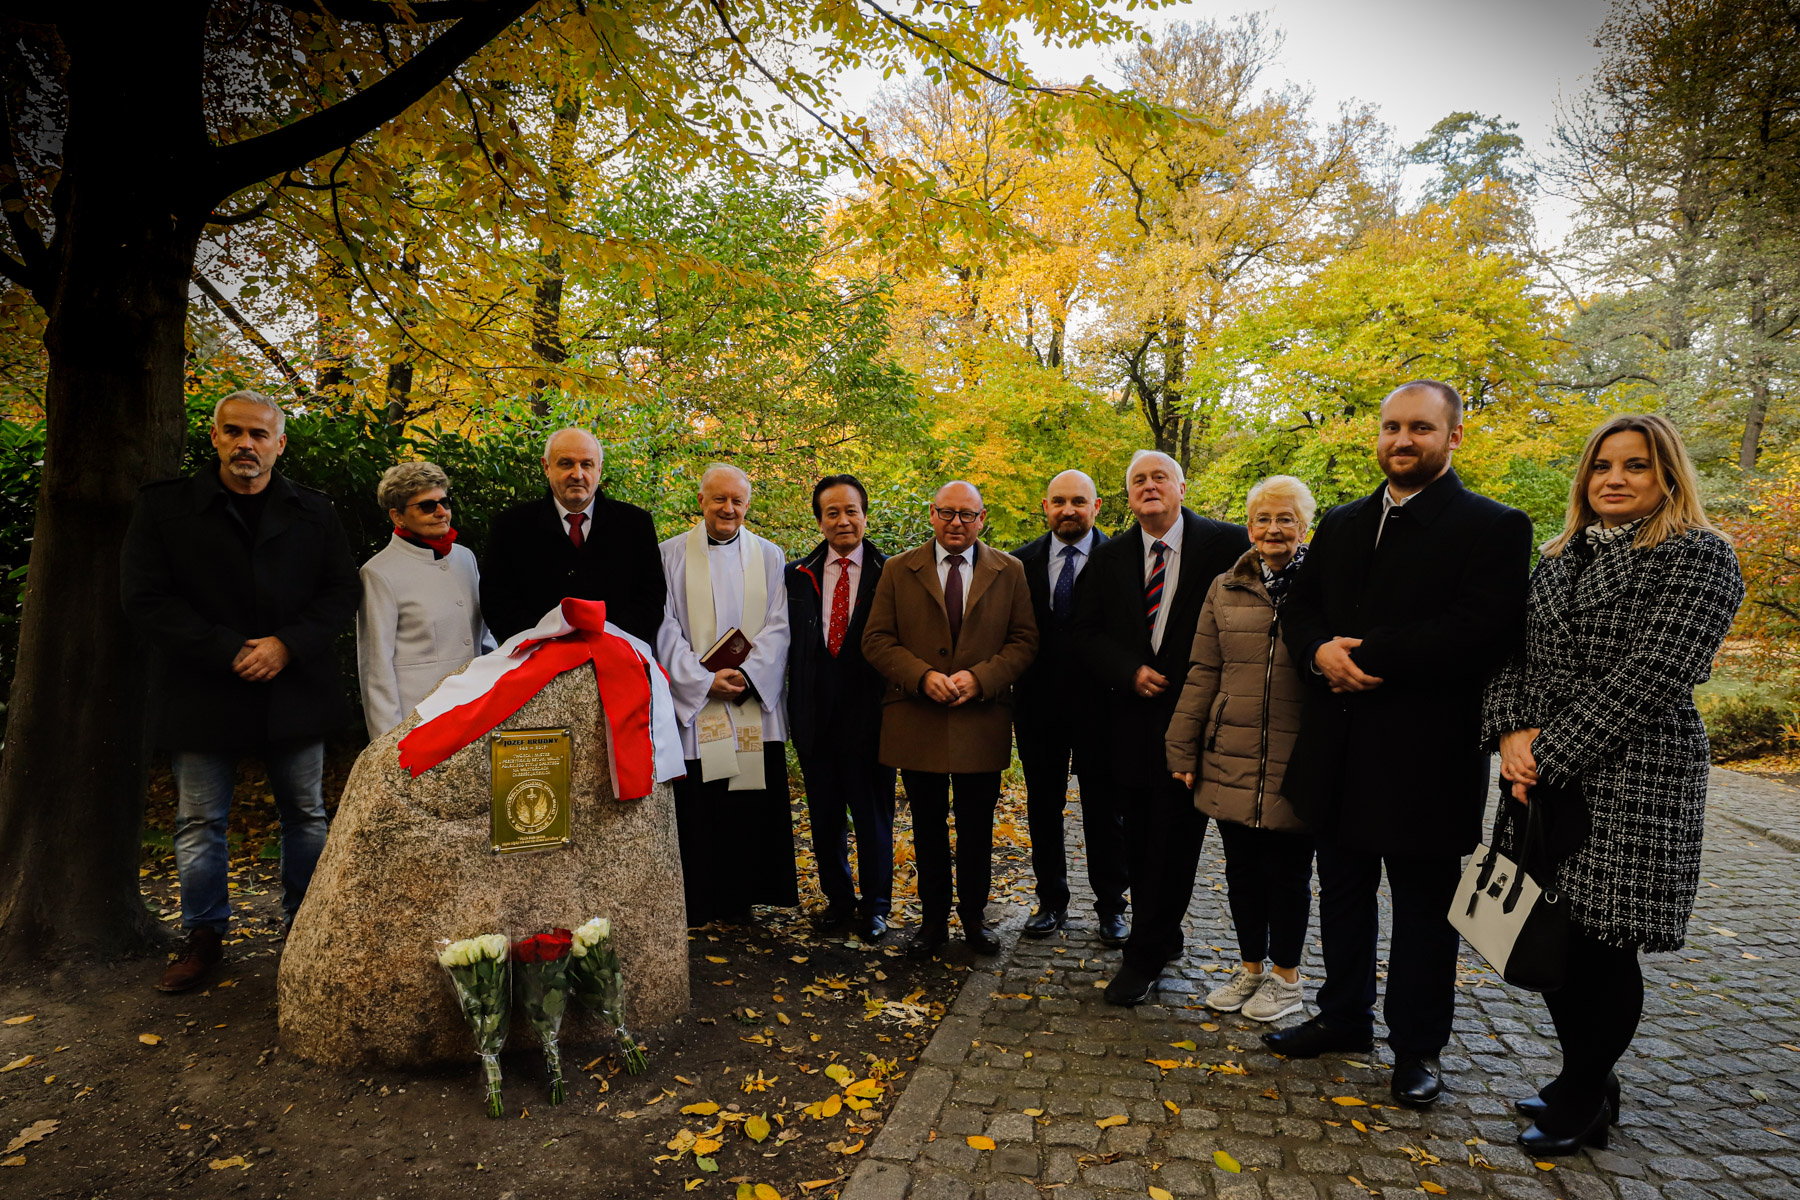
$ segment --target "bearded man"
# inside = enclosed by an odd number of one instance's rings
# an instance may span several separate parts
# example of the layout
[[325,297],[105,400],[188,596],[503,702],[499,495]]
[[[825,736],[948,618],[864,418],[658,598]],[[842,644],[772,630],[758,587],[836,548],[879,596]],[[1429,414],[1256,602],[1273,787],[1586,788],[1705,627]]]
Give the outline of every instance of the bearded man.
[[1377,892],[1385,867],[1393,911],[1385,1012],[1395,1063],[1390,1090],[1405,1105],[1429,1105],[1442,1090],[1437,1056],[1452,1031],[1458,937],[1446,917],[1465,856],[1478,844],[1489,765],[1479,737],[1482,689],[1523,627],[1532,526],[1526,514],[1467,491],[1450,464],[1463,439],[1461,397],[1446,383],[1422,380],[1403,384],[1384,399],[1376,450],[1385,481],[1373,494],[1333,509],[1323,518],[1284,608],[1283,631],[1290,652],[1312,685],[1282,791],[1317,835],[1320,923],[1326,974],[1316,1018],[1263,1037],[1273,1050],[1293,1058],[1370,1049],[1377,973]]

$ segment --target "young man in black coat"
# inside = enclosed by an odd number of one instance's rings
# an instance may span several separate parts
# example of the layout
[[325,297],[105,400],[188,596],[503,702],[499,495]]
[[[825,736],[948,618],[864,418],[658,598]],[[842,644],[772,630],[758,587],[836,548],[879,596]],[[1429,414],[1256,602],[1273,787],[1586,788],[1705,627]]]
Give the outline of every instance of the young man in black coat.
[[1197,621],[1212,579],[1232,567],[1250,545],[1245,527],[1200,517],[1181,506],[1186,484],[1179,464],[1164,453],[1140,450],[1127,469],[1128,502],[1138,522],[1097,549],[1076,596],[1075,645],[1090,676],[1105,692],[1104,735],[1112,752],[1108,763],[1123,819],[1134,917],[1122,967],[1104,991],[1108,1004],[1128,1006],[1144,1002],[1167,963],[1178,960],[1183,950],[1182,922],[1192,895],[1207,819],[1194,806],[1191,790],[1172,776],[1167,767],[1165,736],[1187,674]]
[[[839,474],[820,478],[813,491],[813,509],[824,540],[810,555],[785,567],[790,631],[787,684],[789,732],[799,758],[805,786],[820,884],[829,904],[820,925],[833,932],[855,924],[860,937],[872,942],[884,935],[892,906],[893,848],[896,771],[879,763],[881,709],[887,681],[864,660],[860,644],[886,556],[866,537],[867,492],[855,476]],[[847,834],[854,824],[858,859],[857,881],[851,878]]]
[[262,755],[280,816],[284,912],[290,922],[303,899],[327,835],[321,783],[325,737],[348,717],[334,643],[353,618],[361,598],[361,580],[339,519],[329,499],[273,472],[286,443],[284,414],[274,402],[254,392],[237,392],[216,405],[211,437],[221,461],[189,477],[148,485],[142,490],[127,530],[120,563],[123,611],[150,649],[151,744],[168,750],[180,801],[174,838],[187,948],[165,971],[158,988],[175,993],[194,987],[220,960],[229,917],[227,829],[239,758],[248,751]]
[[1482,690],[1522,627],[1532,531],[1527,515],[1466,490],[1450,466],[1462,439],[1461,398],[1447,384],[1426,380],[1403,384],[1383,401],[1377,455],[1386,480],[1378,492],[1333,509],[1323,518],[1284,609],[1284,634],[1293,658],[1313,685],[1282,791],[1317,834],[1320,923],[1326,972],[1316,1018],[1263,1037],[1272,1049],[1295,1058],[1330,1050],[1365,1052],[1371,1045],[1377,969],[1377,891],[1385,865],[1394,916],[1384,1011],[1395,1058],[1392,1092],[1403,1104],[1429,1105],[1442,1090],[1437,1056],[1451,1033],[1458,938],[1447,917],[1464,856],[1477,846],[1489,767],[1479,737]]
[[494,521],[482,560],[480,592],[484,620],[500,643],[535,624],[568,597],[607,603],[607,620],[654,646],[667,592],[652,517],[641,508],[605,497],[598,492],[604,452],[596,439],[583,429],[564,429],[550,435],[542,462],[551,494],[510,508]]
[[1077,664],[1071,633],[1076,587],[1096,551],[1110,540],[1094,526],[1101,504],[1091,477],[1078,470],[1065,470],[1051,479],[1041,506],[1049,532],[1012,552],[1025,569],[1040,639],[1038,655],[1015,685],[1014,729],[1027,790],[1027,811],[1038,906],[1022,931],[1027,937],[1046,938],[1064,925],[1070,900],[1063,820],[1071,763],[1080,781],[1081,810],[1090,884],[1095,895],[1100,940],[1107,946],[1122,946],[1129,934],[1124,915],[1128,882],[1122,821],[1110,783],[1100,709],[1084,671]]

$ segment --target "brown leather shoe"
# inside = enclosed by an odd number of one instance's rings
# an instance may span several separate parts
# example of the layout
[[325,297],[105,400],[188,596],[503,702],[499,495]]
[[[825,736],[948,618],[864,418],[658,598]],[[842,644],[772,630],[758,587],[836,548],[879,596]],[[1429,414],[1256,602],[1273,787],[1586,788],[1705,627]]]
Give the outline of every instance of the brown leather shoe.
[[216,931],[203,927],[192,930],[185,949],[166,969],[157,987],[161,992],[172,993],[185,991],[200,983],[222,959],[221,935]]

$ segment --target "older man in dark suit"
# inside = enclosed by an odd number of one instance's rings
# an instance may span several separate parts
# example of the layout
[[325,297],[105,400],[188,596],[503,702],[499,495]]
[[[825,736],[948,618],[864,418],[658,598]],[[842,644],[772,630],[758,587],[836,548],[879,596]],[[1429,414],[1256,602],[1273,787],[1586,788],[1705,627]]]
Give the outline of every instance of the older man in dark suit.
[[881,731],[881,762],[900,769],[912,814],[923,921],[908,950],[918,957],[934,953],[947,942],[953,883],[948,824],[952,789],[958,834],[954,878],[956,903],[968,945],[979,954],[998,953],[999,945],[983,928],[991,878],[992,824],[1003,770],[1010,764],[1013,684],[1036,654],[1038,636],[1023,570],[1017,560],[978,541],[986,513],[977,488],[958,480],[940,487],[929,508],[934,540],[892,558],[884,569],[863,639],[863,655],[887,680]]
[[1100,940],[1107,946],[1123,946],[1129,932],[1124,916],[1128,878],[1121,820],[1105,765],[1105,745],[1086,675],[1076,661],[1070,632],[1078,582],[1096,550],[1109,540],[1095,525],[1101,505],[1093,480],[1083,472],[1070,469],[1051,479],[1041,506],[1049,532],[1013,552],[1024,567],[1040,637],[1038,656],[1016,685],[1015,733],[1027,791],[1027,814],[1039,908],[1022,929],[1026,936],[1042,939],[1063,926],[1070,900],[1063,820],[1071,763],[1080,781],[1080,800],[1089,879],[1095,898]]
[[[839,474],[820,478],[813,490],[813,509],[823,539],[811,554],[785,568],[790,628],[787,698],[790,736],[797,752],[805,784],[815,856],[827,908],[819,924],[830,932],[854,923],[863,940],[876,941],[885,933],[892,903],[893,854],[892,845],[896,772],[878,760],[884,678],[866,662],[860,645],[887,556],[866,537],[867,492],[855,475]],[[847,835],[851,823],[855,829],[861,902],[849,866]]]
[[1397,387],[1383,402],[1376,453],[1386,479],[1375,493],[1332,509],[1321,522],[1284,608],[1284,639],[1311,687],[1282,791],[1317,835],[1321,931],[1326,972],[1316,1018],[1263,1037],[1272,1048],[1291,1057],[1311,1057],[1328,1050],[1365,1052],[1371,1044],[1378,952],[1377,891],[1385,870],[1393,913],[1385,1011],[1395,1063],[1390,1091],[1404,1104],[1430,1105],[1442,1091],[1437,1056],[1452,1032],[1458,938],[1447,917],[1465,855],[1477,846],[1489,761],[1480,743],[1481,692],[1523,627],[1532,529],[1528,515],[1466,490],[1450,465],[1463,436],[1461,397],[1447,384],[1423,379]]
[[1166,964],[1179,958],[1183,949],[1182,922],[1192,895],[1207,818],[1196,810],[1190,789],[1171,777],[1166,765],[1165,735],[1179,698],[1204,597],[1214,577],[1232,567],[1250,545],[1245,527],[1198,516],[1182,507],[1186,483],[1180,465],[1166,453],[1138,451],[1127,470],[1127,493],[1137,523],[1098,549],[1076,598],[1075,639],[1088,671],[1106,691],[1111,762],[1124,819],[1134,916],[1122,966],[1104,992],[1107,1003],[1128,1006],[1144,1002]]
[[586,430],[570,428],[554,432],[547,441],[542,462],[550,494],[507,510],[494,521],[482,561],[480,593],[483,616],[498,642],[531,628],[566,597],[606,602],[609,621],[653,645],[663,618],[666,589],[657,539],[650,515],[644,510],[600,494],[603,449]]

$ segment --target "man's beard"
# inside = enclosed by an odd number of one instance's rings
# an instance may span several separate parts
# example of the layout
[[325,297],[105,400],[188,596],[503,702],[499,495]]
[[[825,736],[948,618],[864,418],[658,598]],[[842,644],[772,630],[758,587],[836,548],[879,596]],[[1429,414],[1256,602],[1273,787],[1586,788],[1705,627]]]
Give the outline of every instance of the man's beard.
[[1052,525],[1053,532],[1060,537],[1066,539],[1077,540],[1086,534],[1090,526],[1079,517],[1066,517],[1058,520]]
[[243,457],[235,457],[226,465],[233,474],[250,480],[258,477],[265,471],[259,459]]
[[1387,479],[1393,483],[1404,486],[1421,486],[1430,482],[1441,474],[1449,459],[1448,450],[1434,454],[1418,447],[1412,465],[1404,468],[1396,467],[1389,455],[1378,455],[1379,465]]

